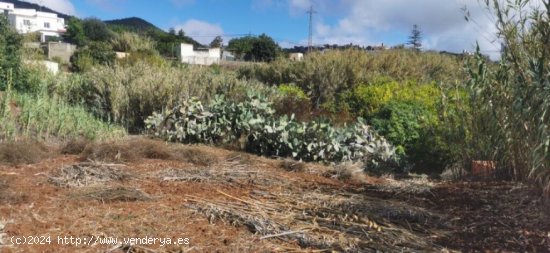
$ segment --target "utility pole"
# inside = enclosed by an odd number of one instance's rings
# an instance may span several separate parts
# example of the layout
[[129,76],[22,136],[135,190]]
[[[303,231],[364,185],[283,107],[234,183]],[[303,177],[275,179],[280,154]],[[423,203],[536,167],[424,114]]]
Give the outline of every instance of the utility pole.
[[311,5],[309,11],[305,12],[309,14],[309,28],[308,45],[308,52],[311,53],[313,45],[313,15],[317,13],[313,8]]

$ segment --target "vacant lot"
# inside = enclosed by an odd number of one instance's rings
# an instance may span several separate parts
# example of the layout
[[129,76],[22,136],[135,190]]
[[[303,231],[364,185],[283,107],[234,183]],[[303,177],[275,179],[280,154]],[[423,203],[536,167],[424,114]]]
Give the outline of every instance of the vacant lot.
[[[186,146],[139,139],[120,143],[89,144],[69,152],[50,152],[48,156],[32,164],[12,163],[0,165],[0,252],[308,252],[373,252],[377,250],[388,252],[479,251],[550,252],[550,217],[543,212],[549,209],[533,190],[525,186],[502,182],[434,182],[421,178],[400,179],[359,176],[352,165],[334,167],[267,159],[242,153],[202,146]],[[109,245],[78,245],[59,244],[58,237],[78,238],[119,238],[119,242]],[[50,236],[51,242],[42,241],[43,245],[12,245],[11,239],[24,236]],[[148,244],[125,244],[122,238],[171,238],[172,244],[161,246],[160,241]],[[188,238],[188,244],[176,245],[177,238]],[[531,211],[524,214],[517,209]]]

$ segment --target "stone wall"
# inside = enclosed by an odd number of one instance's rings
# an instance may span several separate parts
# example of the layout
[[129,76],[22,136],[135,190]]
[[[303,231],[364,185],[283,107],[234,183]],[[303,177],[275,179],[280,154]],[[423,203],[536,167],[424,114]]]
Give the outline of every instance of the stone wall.
[[70,61],[71,56],[73,55],[76,50],[76,45],[68,44],[70,43],[58,42],[51,42],[47,43],[46,51],[48,58],[48,59],[52,60],[56,58],[58,58],[63,63],[69,63]]

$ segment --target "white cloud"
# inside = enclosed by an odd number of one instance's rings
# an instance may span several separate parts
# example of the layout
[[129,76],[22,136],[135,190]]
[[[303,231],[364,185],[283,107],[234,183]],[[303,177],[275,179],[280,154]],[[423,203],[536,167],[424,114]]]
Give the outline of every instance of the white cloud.
[[[391,33],[396,34],[408,34],[414,24],[419,25],[424,35],[425,48],[432,49],[458,51],[465,49],[471,50],[476,40],[487,50],[496,50],[499,43],[492,44],[495,30],[491,20],[487,18],[487,14],[476,0],[421,0],[417,1],[403,0],[388,0],[384,1],[362,0],[341,0],[341,4],[349,7],[348,13],[335,24],[330,26],[325,24],[317,25],[316,34],[320,42],[341,41],[348,39],[355,43],[373,43],[381,40],[381,38],[375,38],[373,34]],[[468,23],[464,18],[464,14],[460,9],[466,6],[470,10],[470,14],[475,22]],[[404,35],[403,43],[408,39]]]
[[70,0],[27,0],[25,1],[48,7],[49,8],[56,11],[63,13],[64,14],[73,15],[77,14],[74,6],[71,2]]
[[[402,36],[402,43],[406,42],[413,24],[419,25],[424,35],[424,49],[445,50],[459,52],[463,50],[473,50],[477,41],[480,45],[481,49],[492,56],[498,55],[500,44],[497,40],[494,20],[482,1],[476,0],[386,0],[382,1],[373,0],[288,0],[290,15],[305,15],[305,12],[312,4],[317,11],[314,39],[315,44],[336,43],[346,44],[350,43],[367,45],[383,43],[385,35],[398,36]],[[326,23],[323,18],[330,16],[335,17],[336,12],[336,22]],[[465,21],[463,8],[467,8],[470,18],[470,22]],[[537,5],[540,0],[535,0],[531,6]]]
[[221,26],[217,24],[212,24],[204,21],[193,19],[189,19],[185,23],[175,26],[176,31],[183,29],[186,35],[193,38],[202,44],[208,45],[216,36],[220,36],[224,34],[223,30]]

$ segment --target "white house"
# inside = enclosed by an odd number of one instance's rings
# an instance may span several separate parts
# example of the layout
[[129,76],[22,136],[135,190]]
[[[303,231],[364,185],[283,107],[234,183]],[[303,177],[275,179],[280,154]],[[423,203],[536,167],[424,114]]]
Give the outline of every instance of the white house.
[[10,23],[18,32],[22,34],[34,32],[39,32],[41,36],[41,41],[45,42],[48,37],[58,37],[66,31],[65,26],[65,22],[63,18],[58,18],[57,14],[53,13],[38,11],[34,9],[26,9],[14,8],[14,5],[10,3],[0,2],[0,12],[7,16]]
[[219,48],[204,49],[194,50],[192,44],[188,44],[182,43],[179,49],[179,53],[180,59],[182,63],[201,65],[206,65],[219,64],[221,56],[221,49]]
[[304,58],[304,54],[302,53],[290,53],[289,55],[289,59],[292,61],[302,61]]

